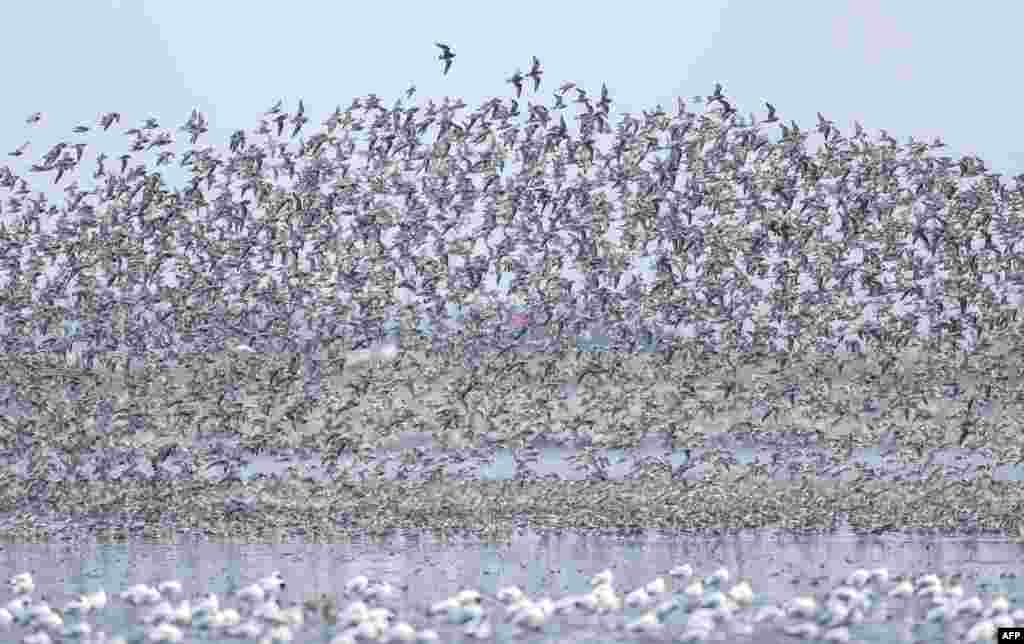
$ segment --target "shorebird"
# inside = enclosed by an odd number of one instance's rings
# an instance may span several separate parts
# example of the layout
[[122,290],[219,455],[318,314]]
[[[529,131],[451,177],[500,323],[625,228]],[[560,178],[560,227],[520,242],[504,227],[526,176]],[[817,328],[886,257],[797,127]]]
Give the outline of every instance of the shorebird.
[[722,91],[722,85],[716,82],[713,94],[707,97],[708,103],[721,100],[724,98]]
[[525,76],[532,78],[534,82],[533,90],[536,91],[539,87],[541,81],[541,77],[543,73],[540,67],[540,61],[536,56],[532,56],[532,65],[530,70]]
[[437,57],[444,62],[444,67],[443,74],[447,74],[452,64],[455,57],[455,53],[451,49],[449,45],[440,42],[436,42],[435,45],[440,48],[443,52]]
[[507,83],[514,84],[516,88],[516,94],[517,98],[521,98],[521,93],[523,86],[523,82],[525,78],[517,68],[515,73],[510,77],[506,81]]
[[8,588],[16,595],[27,595],[33,592],[35,586],[33,577],[31,572],[24,572],[13,576],[8,581]]

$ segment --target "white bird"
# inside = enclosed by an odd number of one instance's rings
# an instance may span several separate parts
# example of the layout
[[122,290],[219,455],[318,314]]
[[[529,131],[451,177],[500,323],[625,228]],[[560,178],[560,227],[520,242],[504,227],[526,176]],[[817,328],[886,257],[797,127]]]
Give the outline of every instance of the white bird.
[[1007,614],[1010,612],[1010,606],[1007,594],[1005,593],[997,593],[992,599],[988,608],[985,612],[984,617],[990,618],[996,615]]
[[282,644],[293,641],[293,634],[290,628],[286,625],[276,625],[268,631],[266,635],[260,640],[260,644]]
[[509,605],[520,601],[524,599],[525,595],[522,590],[515,586],[499,589],[497,596],[497,600],[502,603]]
[[753,591],[749,580],[745,579],[741,579],[729,590],[728,594],[731,599],[741,606],[749,606],[753,601]]
[[50,630],[54,630],[61,629],[64,625],[62,617],[47,606],[43,603],[42,608],[44,609],[37,612],[32,612],[32,625],[41,626]]
[[258,638],[262,635],[264,628],[262,624],[252,619],[230,626],[225,629],[224,633],[230,637],[249,639],[254,639]]
[[236,626],[242,622],[240,613],[235,608],[228,607],[223,610],[219,610],[214,613],[215,617],[214,622],[221,627],[229,627]]
[[647,635],[656,635],[662,630],[663,624],[659,621],[657,616],[653,611],[649,611],[642,614],[641,616],[625,625],[625,631],[632,633],[641,633]]
[[730,575],[728,569],[722,567],[710,574],[704,581],[705,585],[712,586],[719,586],[720,584],[728,582]]
[[358,575],[348,580],[345,585],[345,591],[346,595],[362,595],[369,586],[369,579],[363,575]]
[[648,583],[643,587],[649,594],[658,595],[665,593],[667,589],[667,585],[663,577],[658,577]]
[[553,609],[555,614],[568,614],[581,607],[582,596],[576,595],[570,595],[561,598],[554,602]]
[[920,576],[915,582],[916,589],[920,589],[924,587],[933,586],[937,586],[941,587],[941,580],[934,572]]
[[148,624],[154,624],[159,622],[172,621],[174,614],[174,610],[171,604],[167,601],[162,601],[157,604],[146,614],[142,618],[143,623]]
[[884,583],[888,582],[889,578],[889,573],[887,568],[882,567],[870,570],[870,582],[879,583]]
[[179,625],[186,626],[191,623],[193,614],[191,604],[188,599],[184,599],[174,608],[171,621]]
[[516,611],[511,614],[507,621],[512,624],[521,627],[529,628],[535,630],[542,628],[547,619],[548,615],[542,607],[529,601],[521,603]]
[[281,613],[281,607],[275,599],[269,599],[254,607],[252,614],[253,618],[261,619],[265,621],[279,624],[286,622]]
[[240,600],[250,603],[258,603],[266,601],[267,594],[263,587],[259,583],[254,583],[241,589],[236,593],[236,597]]
[[858,588],[862,588],[867,584],[871,577],[871,573],[867,570],[863,569],[856,569],[849,574],[846,579],[846,584]]
[[600,584],[590,592],[595,601],[595,607],[597,611],[602,614],[620,610],[621,608],[621,601],[611,586],[606,584]]
[[821,634],[821,638],[824,642],[842,644],[849,641],[850,635],[848,627],[844,626],[838,626],[828,629],[823,633]]
[[394,597],[397,593],[396,589],[390,584],[386,582],[380,582],[370,585],[365,591],[363,596],[367,599],[372,599],[381,600]]
[[336,615],[338,623],[347,626],[357,625],[367,620],[369,611],[367,605],[361,601],[355,601],[342,610]]
[[107,605],[107,595],[104,589],[89,593],[85,593],[82,597],[85,602],[87,602],[90,611],[102,610]]
[[954,617],[958,617],[966,615],[976,618],[982,617],[985,611],[981,598],[977,596],[975,596],[955,602]]
[[460,591],[455,595],[455,599],[463,606],[470,604],[480,604],[482,597],[478,591],[471,589],[465,589]]
[[145,633],[146,639],[151,642],[166,643],[173,644],[183,641],[184,634],[178,627],[166,622],[159,624]]
[[11,600],[5,605],[4,609],[10,613],[17,619],[24,615],[31,603],[31,599],[25,595]]
[[215,613],[219,611],[219,601],[217,596],[213,593],[208,593],[197,601],[194,608],[195,612],[200,612]]
[[137,606],[140,605],[157,603],[161,598],[160,593],[155,589],[144,584],[138,584],[128,588],[119,595],[121,599]]
[[769,604],[759,608],[753,619],[754,623],[759,623],[767,621],[773,622],[786,616],[784,611],[777,606]]
[[459,601],[454,597],[449,597],[434,603],[427,609],[427,614],[430,616],[435,616],[460,607],[461,605]]
[[675,578],[680,578],[678,577],[686,578],[690,577],[694,574],[694,570],[690,564],[682,564],[674,567],[669,571],[669,575]]
[[604,585],[611,586],[613,581],[613,574],[610,569],[606,569],[598,573],[591,579],[590,583],[592,587],[595,587]]
[[652,603],[652,599],[645,587],[640,587],[627,594],[624,601],[627,606],[634,607],[647,607]]
[[24,572],[15,575],[8,580],[8,584],[10,591],[16,595],[26,595],[32,593],[35,588],[33,577],[31,572]]
[[27,635],[21,640],[22,644],[52,644],[52,640],[46,631],[38,631]]
[[964,641],[970,643],[985,641],[994,641],[996,636],[997,628],[996,624],[991,619],[984,619],[974,624],[967,632],[964,637]]
[[479,618],[473,620],[466,624],[463,630],[463,634],[473,639],[477,639],[481,640],[488,639],[493,635],[493,627],[488,619]]
[[79,597],[70,601],[65,604],[64,611],[66,613],[75,613],[84,614],[89,612],[90,606],[88,601],[84,595],[79,595]]
[[183,593],[183,588],[181,582],[176,580],[166,580],[159,583],[157,587],[158,592],[162,595],[178,596]]
[[680,636],[675,641],[681,644],[694,644],[708,640],[711,634],[711,629],[688,625]]
[[783,631],[785,634],[803,639],[816,639],[819,637],[821,630],[817,624],[810,622],[799,622],[801,623],[788,624],[783,627]]
[[386,643],[395,642],[410,643],[416,641],[417,634],[415,628],[407,622],[400,621],[390,627],[384,634],[382,641]]
[[384,627],[380,624],[371,620],[367,620],[359,623],[351,629],[353,635],[359,640],[377,640],[382,636]]
[[263,589],[267,593],[277,593],[283,590],[286,585],[284,580],[280,572],[275,570],[269,576],[265,577],[257,582]]
[[701,598],[704,592],[704,586],[701,579],[695,578],[685,587],[684,592],[685,595],[693,599],[697,599]]
[[387,608],[383,607],[376,607],[368,609],[367,613],[367,620],[374,621],[384,626],[389,625],[395,618],[394,612]]
[[813,619],[818,608],[814,596],[799,596],[790,600],[785,606],[785,610],[788,617],[796,619]]
[[901,575],[896,578],[896,583],[888,592],[888,597],[892,599],[908,598],[912,596],[914,592],[914,587],[910,580]]

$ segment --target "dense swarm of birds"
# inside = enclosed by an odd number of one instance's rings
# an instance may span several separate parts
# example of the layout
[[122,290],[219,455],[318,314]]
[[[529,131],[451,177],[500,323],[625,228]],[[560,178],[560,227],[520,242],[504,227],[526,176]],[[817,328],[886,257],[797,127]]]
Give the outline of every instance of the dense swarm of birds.
[[[414,102],[415,86],[389,107],[374,93],[338,107],[317,128],[301,99],[292,113],[278,100],[254,129],[234,131],[225,150],[202,142],[209,123],[197,109],[176,131],[153,118],[127,130],[128,152],[95,156],[94,189],[80,190],[75,174],[85,162],[91,126],[81,125],[22,173],[0,166],[0,263],[3,334],[3,404],[22,413],[0,416],[0,446],[29,460],[27,498],[38,498],[53,476],[80,476],[87,464],[99,479],[143,476],[127,464],[142,454],[159,474],[173,456],[184,477],[219,465],[234,480],[248,452],[312,445],[334,459],[343,452],[367,453],[388,436],[413,429],[429,430],[456,446],[487,441],[523,449],[544,434],[592,438],[580,466],[601,474],[601,448],[655,433],[696,441],[736,408],[743,418],[720,429],[806,429],[842,454],[900,424],[893,451],[918,456],[943,442],[978,448],[1007,434],[1021,378],[1011,362],[1020,337],[1015,301],[1023,276],[1020,251],[1024,174],[1009,184],[977,158],[943,156],[944,143],[870,136],[858,123],[849,134],[821,114],[813,131],[784,121],[771,103],[765,116],[741,116],[719,84],[711,94],[612,119],[613,93],[565,82],[544,102],[541,62],[534,56],[528,70],[508,77],[509,93],[470,109],[460,98]],[[414,398],[442,375],[449,376],[447,396],[424,418],[395,400],[402,389]],[[607,352],[581,354],[572,340],[596,321],[608,328]],[[182,437],[233,431],[242,444],[201,453]],[[619,386],[581,393],[582,408],[571,410],[552,382]],[[62,205],[28,187],[36,175],[66,186]],[[182,187],[168,187],[160,170],[175,162],[191,176]],[[509,330],[502,297],[522,305],[524,328]],[[396,319],[401,342],[390,354],[374,353]],[[655,339],[655,351],[632,372],[641,337]],[[642,256],[653,260],[654,279],[640,279],[631,267]],[[838,404],[831,388],[846,367],[848,402]],[[453,69],[454,49],[436,42],[443,74]],[[486,278],[512,275],[506,294],[485,287]],[[999,458],[1019,461],[1023,445],[1008,439]],[[470,311],[457,329],[447,323],[451,304]],[[371,364],[363,376],[341,377],[354,361]],[[169,147],[182,132],[191,147],[179,157]],[[97,120],[104,131],[122,120],[112,111]],[[853,422],[860,429],[829,435],[824,429]],[[914,367],[900,361],[916,349],[925,355]],[[28,154],[30,141],[9,153],[16,159]],[[83,460],[81,451],[96,448],[106,455]],[[529,338],[532,361],[516,350]],[[422,320],[430,322],[429,338],[416,333]],[[735,465],[719,454],[716,468]],[[692,338],[673,331],[692,326]]]
[[[345,581],[337,593],[308,594],[299,601],[279,570],[224,596],[205,591],[183,598],[186,584],[172,578],[152,585],[137,583],[116,594],[95,587],[58,606],[33,596],[36,584],[31,572],[19,573],[7,581],[13,597],[0,610],[0,632],[23,632],[25,644],[46,644],[57,641],[125,643],[138,641],[171,643],[212,638],[265,643],[307,641],[349,644],[360,642],[420,643],[488,640],[545,641],[552,635],[588,640],[701,642],[719,640],[725,635],[747,641],[803,640],[836,643],[859,641],[867,634],[902,641],[960,641],[969,643],[996,641],[997,629],[1024,622],[1018,598],[999,588],[1010,583],[974,588],[961,573],[940,576],[931,572],[891,576],[887,568],[856,569],[826,585],[817,580],[821,590],[781,600],[764,597],[747,578],[734,579],[728,568],[720,567],[703,576],[684,563],[628,591],[621,589],[611,568],[594,574],[584,591],[559,597],[532,597],[516,586],[499,587],[493,594],[469,587],[419,608],[406,597],[410,587],[359,574]],[[110,624],[114,607],[125,609],[121,624]]]

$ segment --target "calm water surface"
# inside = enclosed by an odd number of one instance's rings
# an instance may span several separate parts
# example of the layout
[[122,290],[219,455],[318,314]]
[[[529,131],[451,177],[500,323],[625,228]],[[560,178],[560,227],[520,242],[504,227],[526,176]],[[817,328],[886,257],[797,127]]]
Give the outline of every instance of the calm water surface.
[[[34,595],[58,607],[83,592],[100,590],[116,593],[136,583],[154,584],[167,579],[179,579],[187,596],[217,592],[223,605],[241,606],[230,594],[278,569],[289,584],[281,597],[282,605],[324,592],[335,594],[344,607],[344,582],[359,574],[395,585],[398,594],[381,602],[417,628],[435,627],[443,641],[469,641],[460,628],[426,615],[427,606],[466,587],[493,597],[499,588],[516,584],[532,597],[558,597],[589,591],[589,578],[607,567],[615,573],[615,587],[621,594],[666,574],[673,566],[689,562],[700,576],[725,566],[734,578],[749,577],[756,594],[755,604],[784,601],[799,594],[815,594],[820,598],[854,569],[888,567],[891,575],[962,572],[965,597],[978,593],[986,602],[995,592],[1007,592],[1014,608],[1024,606],[1024,546],[1006,541],[920,537],[793,536],[771,531],[759,531],[735,536],[698,538],[651,534],[628,539],[573,533],[549,536],[525,531],[502,543],[440,539],[428,534],[409,533],[382,541],[357,541],[329,546],[297,543],[283,545],[183,543],[170,546],[145,543],[0,546],[0,574],[6,577],[24,571],[33,570],[37,587]],[[605,619],[576,617],[558,619],[536,634],[518,638],[514,628],[501,622],[502,609],[484,600],[498,641],[646,641],[621,629],[622,624],[642,613],[630,607]],[[88,620],[109,634],[131,632],[142,612],[112,596],[105,612]],[[885,624],[860,624],[850,631],[855,640],[886,642],[904,641],[907,625],[899,620]],[[327,642],[332,633],[309,620],[294,642]],[[934,638],[921,629],[914,634],[920,641],[942,641],[940,633]],[[771,634],[754,641],[793,641]]]

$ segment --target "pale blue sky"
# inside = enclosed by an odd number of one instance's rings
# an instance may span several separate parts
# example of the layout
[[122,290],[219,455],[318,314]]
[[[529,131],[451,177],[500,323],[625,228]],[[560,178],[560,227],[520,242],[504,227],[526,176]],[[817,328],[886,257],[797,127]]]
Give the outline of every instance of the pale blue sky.
[[[551,92],[564,81],[572,80],[596,94],[605,81],[614,100],[612,116],[661,104],[670,110],[676,96],[707,95],[719,81],[741,114],[764,113],[763,101],[772,101],[782,118],[813,129],[818,110],[848,133],[855,118],[872,134],[883,128],[898,139],[942,137],[950,146],[946,153],[979,155],[1007,178],[1024,170],[1024,146],[1018,107],[1022,102],[1019,63],[1024,57],[1018,31],[1024,22],[1024,4],[1015,2],[834,1],[822,2],[537,2],[530,0],[484,6],[475,2],[351,2],[188,0],[44,0],[6,5],[3,45],[5,98],[0,104],[0,161],[21,173],[59,140],[79,140],[70,130],[81,122],[94,127],[101,112],[120,111],[124,119],[107,134],[88,133],[82,140],[91,142],[81,169],[92,171],[98,150],[113,158],[127,150],[129,139],[121,133],[151,115],[175,131],[197,107],[211,124],[205,143],[224,147],[232,130],[255,128],[261,115],[279,98],[292,111],[302,97],[312,120],[306,134],[339,104],[346,108],[353,97],[375,92],[389,105],[413,82],[419,99],[461,96],[473,107],[490,97],[510,95],[505,79],[517,68],[527,71],[532,55],[540,57],[545,75],[537,101],[551,102]],[[443,76],[434,41],[449,42],[458,56],[449,75]],[[58,196],[44,176],[36,176],[32,188]],[[20,160],[5,155],[27,140],[33,143]],[[44,121],[30,128],[24,119],[35,110],[44,112]],[[79,186],[92,187],[92,177],[79,173]],[[164,169],[170,181],[184,172]],[[182,151],[187,143],[181,135],[174,149]]]

